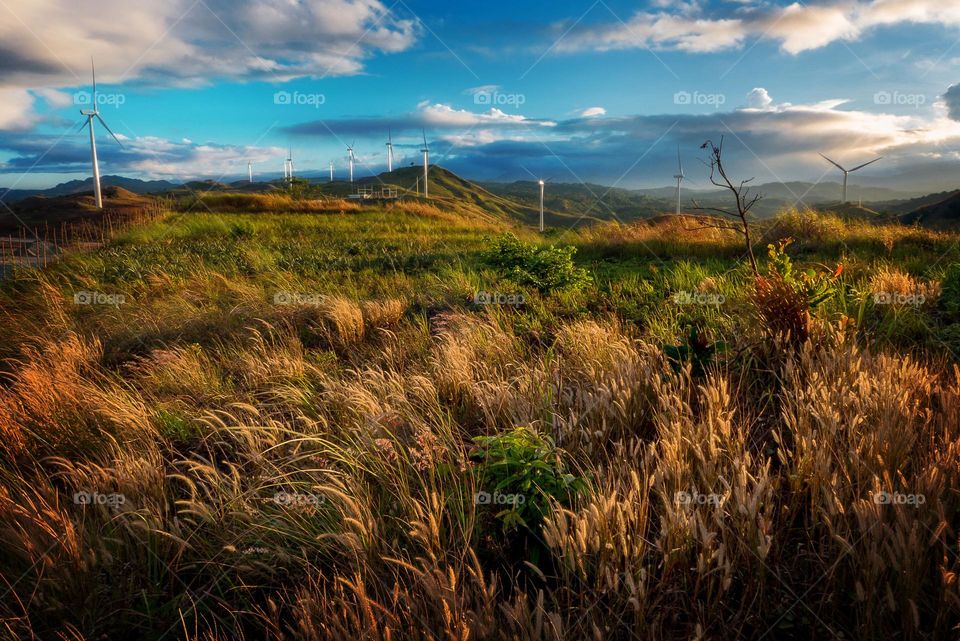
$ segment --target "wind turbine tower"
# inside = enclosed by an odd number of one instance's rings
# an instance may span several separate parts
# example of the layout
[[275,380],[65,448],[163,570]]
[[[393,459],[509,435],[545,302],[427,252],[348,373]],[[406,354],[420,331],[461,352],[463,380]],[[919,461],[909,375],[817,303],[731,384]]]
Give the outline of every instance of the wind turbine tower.
[[94,126],[94,119],[98,120],[120,146],[123,147],[123,145],[101,117],[99,112],[96,88],[95,69],[92,58],[91,60],[92,78],[92,109],[85,110],[81,110],[80,114],[86,117],[86,121],[82,127],[89,127],[89,134],[90,138],[94,194],[96,207],[102,210],[102,195],[100,183],[100,176],[95,137]]
[[540,201],[540,205],[539,230],[541,233],[544,232],[544,200],[545,182],[543,179],[539,179]]
[[880,157],[868,162],[848,170],[834,161],[822,154],[819,155],[835,166],[843,172],[842,204],[848,203],[847,196],[847,187],[849,174],[854,172],[878,161],[882,159],[882,157]]
[[387,158],[387,172],[390,173],[393,171],[393,162],[394,158],[393,153],[392,134],[388,128],[388,140],[386,144]]
[[248,160],[248,181],[249,183],[253,183],[252,163],[253,162]]
[[288,148],[288,156],[287,160],[288,170],[288,181],[292,184],[294,176],[294,163],[292,157],[292,148]]
[[677,182],[677,195],[676,214],[679,216],[681,212],[681,184],[684,177],[684,173],[682,167],[682,163],[680,157],[680,152],[678,146],[678,174],[674,176]]
[[424,183],[424,198],[429,198],[428,187],[429,152],[429,150],[425,135],[425,131],[423,131],[423,139],[424,145],[421,151],[423,154],[423,163],[424,173],[423,177]]
[[334,182],[334,162],[330,160],[329,165],[329,178],[330,182]]
[[354,178],[354,165],[355,159],[353,146],[354,143],[347,147],[348,155],[349,178],[349,182],[353,184]]

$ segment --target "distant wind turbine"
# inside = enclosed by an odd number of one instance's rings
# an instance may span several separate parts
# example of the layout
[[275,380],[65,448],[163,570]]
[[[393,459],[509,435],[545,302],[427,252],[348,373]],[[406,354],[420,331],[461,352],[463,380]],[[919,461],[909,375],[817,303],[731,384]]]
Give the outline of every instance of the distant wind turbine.
[[393,153],[392,137],[392,133],[388,128],[388,140],[386,144],[387,156],[387,172],[390,173],[393,171],[393,162],[394,158]]
[[348,155],[349,178],[349,182],[353,184],[354,178],[354,164],[355,160],[353,144],[355,144],[355,140],[351,145],[347,147]]
[[87,110],[81,110],[80,114],[86,117],[86,121],[82,127],[89,127],[93,176],[93,181],[95,201],[97,209],[103,209],[99,167],[96,147],[94,127],[94,118],[96,118],[111,135],[118,144],[123,148],[123,145],[101,117],[99,112],[96,88],[95,69],[93,61],[91,58],[92,80],[92,103],[93,109]]
[[544,197],[546,180],[541,179],[538,181],[539,185],[540,196],[539,205],[540,205],[539,212],[539,231],[543,233],[545,229],[544,220]]
[[253,162],[248,160],[248,181],[249,183],[253,183],[252,163]]
[[334,162],[331,160],[329,163],[329,170],[330,182],[334,182]]
[[423,165],[424,173],[423,177],[424,183],[424,197],[429,199],[428,186],[429,153],[427,142],[425,135],[425,131],[422,131],[424,145],[421,151],[423,154]]
[[684,174],[680,157],[679,145],[677,154],[678,158],[678,174],[674,176],[677,182],[677,197],[676,214],[680,216],[681,210],[681,184],[684,178]]
[[292,148],[288,148],[288,156],[287,160],[289,176],[288,174],[288,181],[292,184],[294,176],[294,163],[292,157]]
[[878,161],[884,157],[880,157],[868,162],[848,170],[834,161],[822,154],[819,155],[835,166],[843,172],[843,179],[842,202],[844,204],[848,203],[847,196],[848,175],[854,172]]

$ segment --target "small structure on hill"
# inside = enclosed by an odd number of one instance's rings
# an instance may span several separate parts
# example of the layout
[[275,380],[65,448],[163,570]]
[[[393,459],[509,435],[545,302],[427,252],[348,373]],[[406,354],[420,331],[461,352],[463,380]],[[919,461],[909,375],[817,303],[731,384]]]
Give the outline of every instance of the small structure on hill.
[[359,187],[355,193],[349,195],[347,199],[356,200],[393,200],[399,198],[399,194],[398,189],[391,187],[384,186],[379,188],[371,187]]

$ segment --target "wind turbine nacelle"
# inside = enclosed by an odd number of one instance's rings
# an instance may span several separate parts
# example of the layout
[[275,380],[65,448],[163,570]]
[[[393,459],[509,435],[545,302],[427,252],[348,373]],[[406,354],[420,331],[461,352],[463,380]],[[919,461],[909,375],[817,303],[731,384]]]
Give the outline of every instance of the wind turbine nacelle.
[[95,110],[80,110],[81,115],[86,116],[92,116],[97,115],[98,112]]

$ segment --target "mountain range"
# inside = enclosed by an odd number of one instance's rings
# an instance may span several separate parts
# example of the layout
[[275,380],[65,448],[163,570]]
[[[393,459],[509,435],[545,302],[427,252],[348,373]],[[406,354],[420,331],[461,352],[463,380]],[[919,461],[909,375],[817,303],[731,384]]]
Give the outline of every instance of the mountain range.
[[[842,189],[839,183],[788,182],[756,185],[750,191],[764,195],[752,211],[759,217],[771,216],[786,207],[804,206],[841,211],[842,215],[857,215],[862,211],[880,214],[879,219],[899,218],[909,224],[917,223],[941,228],[960,226],[960,202],[960,190],[929,194],[917,194],[881,187],[851,186],[850,191],[863,205],[840,205],[837,196]],[[545,192],[545,214],[548,224],[574,220],[614,220],[628,222],[674,212],[676,206],[676,188],[672,186],[647,189],[627,189],[587,183],[548,182]],[[486,213],[535,223],[539,217],[539,184],[533,181],[473,183],[439,166],[432,166],[430,176],[430,196],[441,201],[448,199]],[[101,178],[102,187],[118,187],[134,194],[182,195],[199,191],[264,192],[283,188],[280,180],[250,183],[246,180],[227,182],[204,180],[181,183],[108,175]],[[422,169],[416,167],[404,167],[391,172],[357,179],[353,185],[346,181],[329,182],[324,176],[306,179],[329,195],[347,197],[359,187],[394,186],[404,193],[417,194]],[[67,181],[49,189],[19,190],[0,190],[0,200],[9,205],[36,198],[55,198],[92,192],[92,179]],[[697,213],[696,207],[730,207],[729,191],[713,187],[696,187],[682,189],[681,210],[688,213]]]

